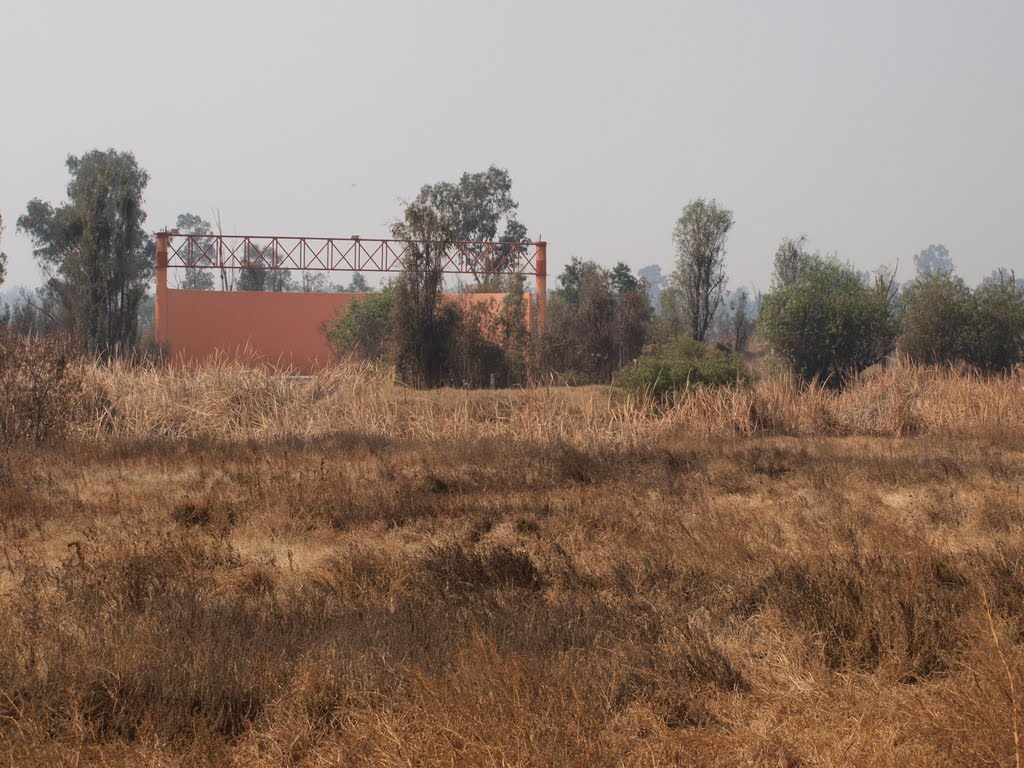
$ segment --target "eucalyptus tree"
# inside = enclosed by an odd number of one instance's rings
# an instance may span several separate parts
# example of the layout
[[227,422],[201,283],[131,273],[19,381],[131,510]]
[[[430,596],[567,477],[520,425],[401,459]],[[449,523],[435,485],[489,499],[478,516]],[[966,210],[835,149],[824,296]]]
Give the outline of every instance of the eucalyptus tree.
[[678,292],[687,326],[691,336],[698,341],[704,341],[709,327],[722,302],[725,293],[726,275],[724,267],[725,247],[728,234],[734,223],[733,213],[722,207],[714,200],[696,199],[687,205],[677,221],[673,236],[676,252],[676,267],[672,277],[672,283]]
[[139,309],[155,271],[155,247],[143,227],[146,219],[142,201],[149,176],[130,152],[110,151],[93,150],[79,157],[71,154],[65,162],[71,178],[67,187],[67,201],[56,206],[35,198],[18,221],[18,228],[32,239],[36,258],[47,278],[46,289],[56,297],[72,332],[89,353],[104,355],[131,347],[137,339]]

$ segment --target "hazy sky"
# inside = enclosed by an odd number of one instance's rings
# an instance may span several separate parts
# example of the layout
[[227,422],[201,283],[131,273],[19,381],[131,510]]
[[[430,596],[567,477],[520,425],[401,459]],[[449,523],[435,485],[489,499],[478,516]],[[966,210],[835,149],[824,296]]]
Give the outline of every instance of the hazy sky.
[[226,233],[381,236],[421,185],[496,164],[509,168],[523,223],[547,240],[553,273],[571,257],[671,266],[673,223],[688,199],[713,196],[736,213],[727,260],[732,282],[768,288],[771,257],[781,236],[807,233],[813,247],[836,252],[863,268],[900,260],[902,275],[910,274],[913,254],[931,243],[945,243],[970,283],[1002,264],[1024,272],[1024,0],[941,2],[778,0],[770,2],[415,2],[60,2],[4,0],[0,20],[0,207],[6,228],[2,247],[10,256],[8,285],[38,281],[29,243],[14,227],[31,197],[60,202],[67,182],[64,157],[97,148],[130,149],[152,177],[145,198],[152,230],[172,225],[178,212],[220,213]]

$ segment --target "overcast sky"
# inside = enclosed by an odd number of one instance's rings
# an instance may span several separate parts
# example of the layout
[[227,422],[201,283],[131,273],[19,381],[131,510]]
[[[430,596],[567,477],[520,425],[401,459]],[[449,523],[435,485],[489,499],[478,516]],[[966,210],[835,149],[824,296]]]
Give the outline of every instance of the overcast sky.
[[226,233],[381,236],[421,185],[498,164],[509,169],[522,220],[534,237],[545,236],[554,273],[572,256],[612,263],[672,265],[672,227],[687,200],[712,196],[736,213],[726,261],[733,283],[768,288],[772,253],[783,236],[806,233],[813,247],[836,252],[865,269],[900,259],[902,276],[911,274],[913,254],[931,243],[945,243],[969,283],[1003,264],[1024,273],[1024,0],[960,2],[843,1],[701,2],[412,2],[56,2],[11,0],[0,12],[0,208],[6,227],[2,247],[10,256],[8,285],[38,282],[29,242],[15,231],[15,221],[33,196],[59,203],[67,183],[64,157],[97,148],[130,149],[152,177],[145,197],[152,230],[172,225],[178,212],[220,213]]

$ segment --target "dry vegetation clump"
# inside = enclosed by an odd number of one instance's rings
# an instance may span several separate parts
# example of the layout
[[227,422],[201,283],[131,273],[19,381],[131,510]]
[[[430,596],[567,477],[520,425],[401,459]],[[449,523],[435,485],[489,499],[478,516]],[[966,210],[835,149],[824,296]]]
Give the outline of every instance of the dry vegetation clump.
[[99,443],[26,446],[2,455],[0,485],[0,752],[11,764],[204,765],[1009,765],[1016,758],[1024,667],[1024,441],[1023,437],[712,437],[703,442],[669,431],[644,446],[526,441],[509,438],[402,440],[352,432],[308,441],[110,440]]
[[698,388],[681,392],[667,405],[610,388],[543,387],[495,392],[454,390],[423,392],[396,385],[386,370],[351,362],[340,363],[311,377],[292,377],[228,362],[193,370],[111,364],[90,370],[94,411],[77,426],[82,436],[243,439],[317,438],[347,432],[393,438],[432,439],[438,436],[467,439],[490,437],[603,446],[643,445],[667,435],[687,434],[703,437],[766,435],[902,436],[917,434],[976,436],[1015,436],[1024,434],[1024,372],[990,377],[957,370],[897,364],[863,374],[854,384],[841,391],[818,386],[803,387],[793,378],[777,375],[742,388]]
[[84,382],[85,365],[68,340],[60,337],[38,340],[23,337],[0,326],[0,438],[0,444],[63,437],[73,426],[82,424],[86,412]]

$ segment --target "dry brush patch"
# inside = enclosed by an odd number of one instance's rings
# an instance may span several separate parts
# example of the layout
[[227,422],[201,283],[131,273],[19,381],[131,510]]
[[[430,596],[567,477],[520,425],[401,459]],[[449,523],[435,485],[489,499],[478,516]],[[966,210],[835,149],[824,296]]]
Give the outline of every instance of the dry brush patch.
[[[506,434],[397,439],[369,429],[300,440],[118,438],[7,450],[0,464],[0,754],[13,764],[451,765],[455,764],[636,765],[968,765],[1013,763],[1018,746],[1024,634],[1023,438],[1010,429],[984,436],[743,437],[729,429],[700,441],[685,429],[666,428],[648,441],[514,438]],[[460,392],[439,395],[433,424],[473,401]]]
[[768,377],[749,387],[689,390],[667,405],[609,388],[540,387],[495,392],[454,390],[419,392],[395,384],[387,371],[345,361],[310,377],[291,377],[235,363],[212,365],[195,370],[112,364],[91,369],[88,383],[92,410],[75,424],[79,435],[95,440],[107,437],[253,439],[310,439],[345,433],[430,440],[439,437],[466,439],[489,437],[593,446],[640,446],[681,433],[699,437],[766,435],[902,436],[924,434],[967,436],[999,439],[1024,435],[1024,371],[1001,377],[985,377],[967,372],[898,364],[863,375],[855,384],[839,392],[821,387],[802,387],[789,377]]

